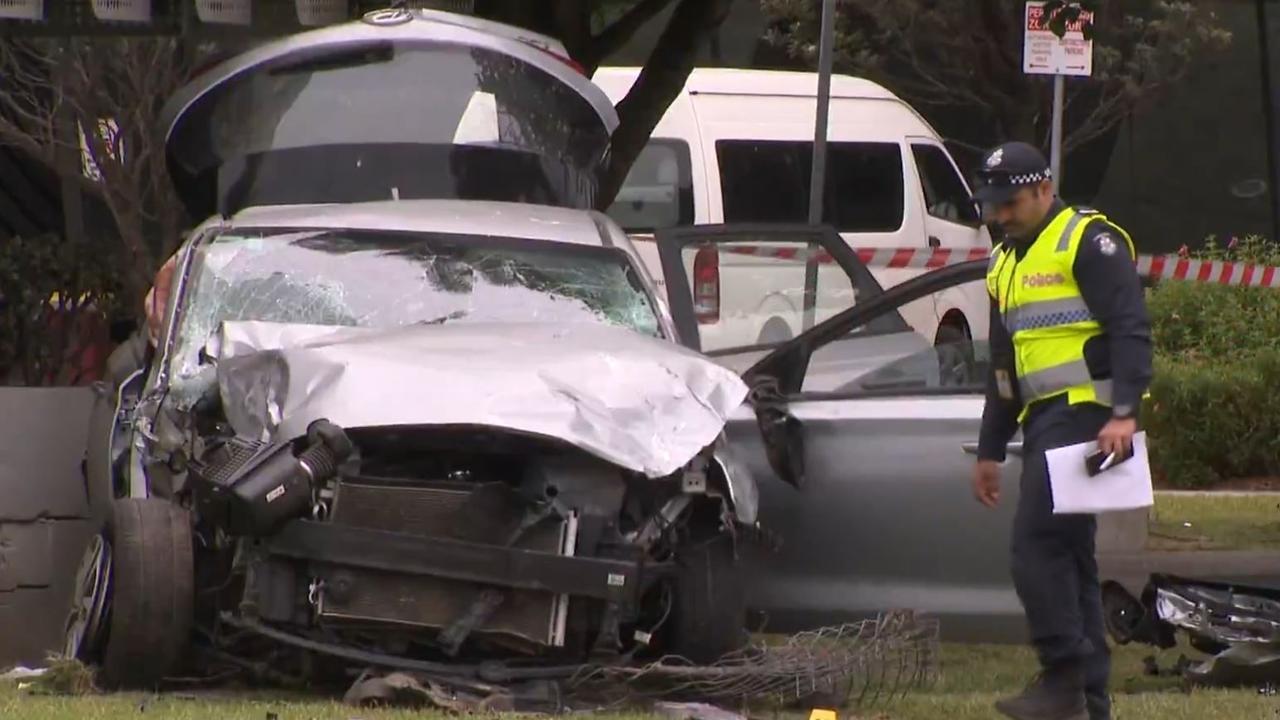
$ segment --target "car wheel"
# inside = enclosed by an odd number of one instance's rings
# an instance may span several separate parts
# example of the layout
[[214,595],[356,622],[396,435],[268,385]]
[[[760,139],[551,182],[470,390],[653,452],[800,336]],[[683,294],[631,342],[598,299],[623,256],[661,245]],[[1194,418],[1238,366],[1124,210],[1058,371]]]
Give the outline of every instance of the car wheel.
[[744,571],[735,558],[733,539],[729,536],[720,535],[710,540],[688,546],[678,555],[673,604],[672,649],[677,655],[698,664],[711,664],[728,653],[742,648],[747,641],[745,584]]
[[[166,500],[151,498],[128,498],[114,500],[105,528],[88,550],[81,574],[85,581],[77,586],[76,606],[87,609],[89,621],[79,642],[73,645],[68,626],[68,650],[84,661],[99,661],[102,681],[107,687],[153,688],[176,668],[188,645],[192,624],[194,591],[192,534],[188,511]],[[82,591],[104,593],[101,597],[80,597]]]

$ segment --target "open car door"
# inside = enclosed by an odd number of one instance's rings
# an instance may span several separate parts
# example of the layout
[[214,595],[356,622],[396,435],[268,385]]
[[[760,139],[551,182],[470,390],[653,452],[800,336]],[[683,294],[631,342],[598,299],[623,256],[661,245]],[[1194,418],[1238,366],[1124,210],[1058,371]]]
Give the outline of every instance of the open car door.
[[1008,530],[1017,501],[1018,446],[1012,447],[999,510],[986,510],[972,498],[970,481],[982,411],[987,362],[986,337],[970,342],[959,365],[904,323],[897,310],[903,304],[985,276],[984,260],[941,268],[884,291],[834,230],[825,227],[741,226],[695,226],[657,234],[669,300],[682,342],[741,372],[753,392],[726,429],[731,448],[760,480],[760,523],[779,540],[779,549],[751,563],[750,605],[768,617],[767,630],[782,631],[864,617],[892,608],[914,608],[940,618],[949,637],[1021,639],[1025,624],[1009,573]]

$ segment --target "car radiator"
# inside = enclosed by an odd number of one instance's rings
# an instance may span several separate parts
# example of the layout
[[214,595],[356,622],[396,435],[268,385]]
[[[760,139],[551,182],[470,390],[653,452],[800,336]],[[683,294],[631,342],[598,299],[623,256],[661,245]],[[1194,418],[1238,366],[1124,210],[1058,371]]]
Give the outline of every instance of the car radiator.
[[[345,593],[322,592],[317,612],[328,621],[389,623],[443,630],[472,611],[486,589],[499,589],[503,598],[499,606],[473,631],[520,650],[534,651],[528,645],[559,647],[564,645],[569,597],[545,592],[521,589],[491,588],[475,583],[358,568],[332,568],[325,584],[342,581]],[[523,517],[522,507],[506,484],[435,483],[411,484],[373,479],[350,479],[339,482],[334,495],[330,521],[336,524],[505,546]],[[575,522],[551,517],[522,533],[512,547],[569,555],[573,554],[577,530]]]

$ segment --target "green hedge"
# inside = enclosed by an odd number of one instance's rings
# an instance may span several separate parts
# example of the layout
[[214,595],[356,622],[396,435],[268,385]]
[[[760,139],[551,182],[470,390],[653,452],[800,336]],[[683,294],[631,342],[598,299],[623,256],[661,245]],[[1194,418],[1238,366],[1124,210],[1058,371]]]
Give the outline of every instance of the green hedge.
[[1280,352],[1268,351],[1246,360],[1219,362],[1211,360],[1187,361],[1158,356],[1144,423],[1151,439],[1152,460],[1159,477],[1175,487],[1204,487],[1226,479],[1280,476],[1280,400],[1275,393],[1280,384]]
[[[1156,472],[1169,484],[1178,487],[1204,487],[1229,478],[1280,477],[1280,290],[1232,287],[1203,283],[1163,282],[1148,294],[1156,357],[1155,375],[1144,416]],[[1280,255],[1270,243],[1251,237],[1228,250],[1209,245],[1195,257],[1280,265]]]
[[1280,291],[1264,288],[1245,288],[1203,283],[1181,282],[1165,282],[1148,293],[1148,303],[1156,352],[1164,357],[1177,360],[1226,362],[1247,360],[1260,352],[1280,350]]

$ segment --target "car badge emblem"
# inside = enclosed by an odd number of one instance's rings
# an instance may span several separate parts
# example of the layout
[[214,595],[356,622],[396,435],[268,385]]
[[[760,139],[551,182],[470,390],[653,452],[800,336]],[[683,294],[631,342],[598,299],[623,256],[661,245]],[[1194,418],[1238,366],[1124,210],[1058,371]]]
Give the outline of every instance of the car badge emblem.
[[362,21],[368,24],[376,26],[391,26],[403,24],[413,19],[413,14],[411,10],[400,8],[371,11],[363,15]]

